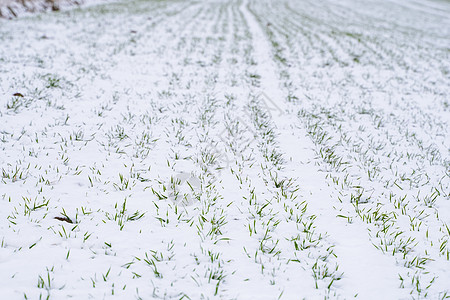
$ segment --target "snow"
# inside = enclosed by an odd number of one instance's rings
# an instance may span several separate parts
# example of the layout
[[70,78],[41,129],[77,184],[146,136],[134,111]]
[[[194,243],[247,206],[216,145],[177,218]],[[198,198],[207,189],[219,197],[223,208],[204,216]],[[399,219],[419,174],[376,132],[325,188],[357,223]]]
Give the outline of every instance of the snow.
[[122,1],[51,13],[43,13],[0,22],[0,293],[4,299],[70,298],[169,299],[349,299],[443,299],[450,295],[450,209],[449,116],[450,75],[448,3],[440,1],[311,1],[275,0],[251,1]]

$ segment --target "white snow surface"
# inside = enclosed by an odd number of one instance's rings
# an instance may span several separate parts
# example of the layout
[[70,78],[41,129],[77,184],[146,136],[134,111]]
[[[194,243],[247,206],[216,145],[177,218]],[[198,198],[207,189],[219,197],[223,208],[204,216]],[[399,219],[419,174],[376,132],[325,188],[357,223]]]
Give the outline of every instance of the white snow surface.
[[375,299],[445,299],[450,297],[450,144],[449,128],[450,60],[450,2],[437,0],[327,0],[161,1],[126,0],[57,12],[0,21],[0,299]]

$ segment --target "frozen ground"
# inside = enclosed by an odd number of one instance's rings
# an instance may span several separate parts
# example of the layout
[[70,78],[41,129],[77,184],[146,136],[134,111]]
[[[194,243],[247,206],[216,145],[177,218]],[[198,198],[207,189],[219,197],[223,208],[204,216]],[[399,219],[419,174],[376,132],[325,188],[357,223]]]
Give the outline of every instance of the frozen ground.
[[2,299],[134,299],[353,299],[444,299],[450,297],[450,138],[449,133],[450,57],[450,5],[449,1],[301,0],[219,1],[127,1],[0,22],[0,294]]

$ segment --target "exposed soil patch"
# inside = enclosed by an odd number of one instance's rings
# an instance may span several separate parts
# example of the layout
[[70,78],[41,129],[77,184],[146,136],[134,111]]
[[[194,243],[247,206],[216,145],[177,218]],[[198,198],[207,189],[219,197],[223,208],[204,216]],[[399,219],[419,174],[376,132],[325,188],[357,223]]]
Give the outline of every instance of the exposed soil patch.
[[65,7],[77,6],[82,4],[86,1],[80,0],[0,0],[0,18],[4,18],[11,19],[17,17],[26,13],[32,13],[46,11],[57,11]]

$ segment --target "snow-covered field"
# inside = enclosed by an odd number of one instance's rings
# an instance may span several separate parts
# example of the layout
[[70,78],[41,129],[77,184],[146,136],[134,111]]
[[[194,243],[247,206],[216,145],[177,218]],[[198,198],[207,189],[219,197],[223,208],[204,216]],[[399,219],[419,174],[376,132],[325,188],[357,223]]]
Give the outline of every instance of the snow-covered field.
[[450,2],[439,0],[262,0],[160,1],[127,1],[0,21],[0,299],[324,299],[450,299]]

